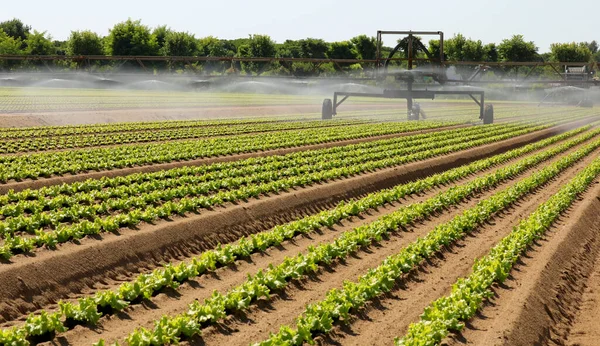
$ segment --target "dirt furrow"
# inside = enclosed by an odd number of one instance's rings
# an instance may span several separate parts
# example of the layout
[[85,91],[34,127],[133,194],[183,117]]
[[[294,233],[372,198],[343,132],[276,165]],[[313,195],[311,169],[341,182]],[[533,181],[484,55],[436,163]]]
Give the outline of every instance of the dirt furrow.
[[588,190],[582,199],[574,204],[567,215],[563,215],[559,220],[516,266],[508,280],[502,285],[495,288],[495,296],[461,334],[448,339],[448,344],[453,345],[469,344],[474,345],[566,345],[598,345],[598,319],[600,315],[597,307],[598,291],[597,273],[593,273],[594,267],[600,260],[600,199],[600,183],[598,179]]
[[[596,345],[600,340],[600,330],[599,326],[600,316],[600,256],[597,255],[595,261],[593,272],[586,281],[578,310],[574,319],[565,343],[572,346],[588,346]],[[600,196],[600,187],[596,191],[596,196],[592,195],[591,203],[595,204],[593,208],[595,215],[600,214],[600,199],[597,198]],[[596,217],[596,222],[591,225],[591,231],[600,232],[600,218]]]
[[[330,241],[339,235],[339,231],[353,227],[372,220],[395,209],[398,205],[382,208],[361,220],[356,218],[346,222],[335,231],[325,230],[320,234],[315,234],[311,238],[300,238],[284,245],[284,248],[267,252],[267,256],[259,254],[252,257],[252,262],[240,263],[237,267],[222,269],[213,275],[204,276],[186,285],[176,292],[167,292],[156,297],[150,303],[128,309],[126,313],[103,319],[101,324],[92,330],[85,327],[78,327],[60,337],[58,341],[73,344],[89,343],[98,338],[97,332],[101,331],[103,337],[112,338],[122,337],[139,325],[151,327],[153,321],[165,314],[175,314],[186,310],[189,303],[196,299],[202,300],[210,296],[213,289],[224,291],[244,281],[246,273],[255,272],[260,268],[266,268],[269,263],[278,263],[286,256],[292,256],[305,249],[308,245]],[[472,200],[437,217],[424,222],[416,227],[422,232],[414,231],[392,239],[388,242],[380,244],[376,251],[359,255],[345,262],[345,272],[331,267],[332,271],[324,273],[325,277],[319,276],[315,284],[319,285],[322,289],[314,289],[314,299],[319,299],[332,283],[340,285],[345,279],[353,279],[356,274],[362,272],[375,265],[388,255],[396,252],[408,242],[432,228],[436,224],[450,219],[464,208],[476,204],[477,198]],[[289,313],[288,319],[293,319],[298,313],[297,309],[302,309],[305,304],[303,299],[295,309],[283,309]],[[409,202],[416,202],[431,197],[437,190],[414,198],[410,198]],[[513,182],[507,182],[496,189],[505,188]],[[494,193],[489,191],[481,197],[486,197]],[[259,327],[252,326],[252,329],[263,330]],[[212,334],[216,337],[223,336],[216,333]],[[352,261],[357,264],[348,264]],[[229,272],[232,268],[234,273]],[[327,277],[330,273],[332,278]],[[286,295],[290,295],[286,290]]]
[[518,222],[532,212],[544,201],[595,158],[600,153],[597,149],[593,154],[566,171],[547,185],[526,197],[479,229],[471,236],[467,237],[451,248],[446,250],[442,256],[428,263],[401,280],[397,288],[385,297],[372,303],[347,325],[339,326],[330,334],[319,338],[320,344],[342,344],[346,345],[387,344],[391,343],[394,337],[403,335],[411,322],[416,322],[426,306],[436,299],[450,292],[451,285],[460,277],[469,275],[474,259],[486,254],[492,246],[509,233]]
[[362,196],[368,193],[449,169],[520,146],[549,136],[560,130],[565,131],[568,127],[564,126],[509,140],[423,161],[305,188],[301,188],[260,199],[220,208],[183,218],[159,222],[155,225],[144,225],[136,230],[122,229],[119,234],[104,234],[96,239],[86,238],[77,243],[68,243],[60,246],[60,251],[42,250],[31,257],[15,256],[12,263],[0,265],[0,283],[4,289],[0,291],[0,302],[10,302],[36,308],[51,303],[74,292],[78,292],[108,277],[118,278],[121,273],[137,272],[141,268],[152,268],[165,262],[187,257],[213,246],[218,242],[229,242],[244,234],[258,232],[307,214],[330,208],[341,200]]
[[[472,207],[479,199],[491,196],[494,192],[512,185],[515,182],[507,182],[493,190],[426,221],[381,243],[344,261],[339,265],[328,268],[316,277],[305,281],[287,290],[276,299],[259,305],[243,316],[231,317],[227,322],[206,329],[201,337],[192,343],[219,344],[245,344],[267,338],[270,332],[276,332],[281,324],[291,324],[304,309],[307,304],[315,302],[323,298],[328,290],[335,287],[341,287],[344,280],[355,280],[359,275],[376,266],[386,257],[397,252],[417,237],[425,234],[436,225],[449,220],[466,208]],[[502,224],[494,226],[490,231],[482,231],[483,236],[473,238],[472,251],[465,253],[466,243],[455,247],[460,250],[455,262],[446,267],[446,271],[441,275],[436,271],[431,271],[433,278],[443,280],[456,275],[457,269],[466,263],[465,270],[470,269],[473,259],[481,255],[511,229]],[[586,164],[582,164],[567,171],[563,178],[558,179],[532,197],[519,204],[505,221],[514,222],[513,216],[524,217],[549,195],[548,191],[557,191],[561,185]],[[357,340],[355,344],[373,344],[373,338],[388,333],[397,325],[398,321],[392,321],[384,327],[379,324],[383,321],[377,318],[372,318],[375,325],[366,325],[364,330],[369,331],[364,339]],[[406,314],[398,314],[397,306],[389,309],[396,316],[406,316]],[[441,287],[439,282],[431,286],[432,288]],[[342,344],[355,342],[344,339]],[[424,300],[422,304],[428,304],[430,300]],[[371,335],[371,330],[379,330]],[[409,302],[408,309],[412,306]]]

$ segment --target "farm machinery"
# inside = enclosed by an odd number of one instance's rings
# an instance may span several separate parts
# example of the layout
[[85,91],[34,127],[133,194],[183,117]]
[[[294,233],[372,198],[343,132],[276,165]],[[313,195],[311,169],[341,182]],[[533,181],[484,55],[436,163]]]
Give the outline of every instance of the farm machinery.
[[[443,87],[447,81],[446,68],[444,64],[443,42],[444,34],[440,31],[377,31],[376,69],[375,67],[376,80],[381,80],[392,75],[396,80],[403,81],[407,89],[385,89],[380,93],[353,92],[339,91],[334,92],[333,99],[324,99],[322,106],[322,120],[330,119],[337,114],[338,107],[350,97],[356,97],[406,99],[407,115],[408,120],[418,120],[425,117],[425,113],[415,100],[422,99],[434,99],[438,95],[468,95],[480,108],[480,117],[485,125],[493,123],[493,106],[485,103],[485,95],[483,90],[474,90],[430,89],[418,89],[414,87],[415,81],[427,77]],[[400,40],[394,49],[389,53],[388,57],[382,57],[382,48],[383,35],[406,35],[404,39]],[[439,57],[434,56],[421,42],[417,36],[439,36]],[[393,56],[400,51],[404,51],[407,61],[407,69],[399,71],[389,71],[390,62],[394,60]],[[427,61],[425,68],[413,69],[415,61]],[[417,50],[427,55],[427,59],[419,59],[415,58]]]

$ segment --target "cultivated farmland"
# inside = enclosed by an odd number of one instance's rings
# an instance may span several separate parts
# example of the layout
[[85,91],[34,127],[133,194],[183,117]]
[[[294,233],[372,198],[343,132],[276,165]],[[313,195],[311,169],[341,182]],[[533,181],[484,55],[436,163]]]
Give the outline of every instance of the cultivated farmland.
[[[496,124],[482,125],[472,104],[454,100],[427,103],[427,121],[405,121],[397,103],[374,104],[358,99],[334,120],[320,120],[318,101],[313,97],[225,96],[211,102],[210,94],[182,93],[161,98],[159,93],[117,93],[82,91],[53,95],[49,89],[18,96],[12,88],[0,91],[0,115],[8,119],[0,133],[0,345],[124,345],[299,345],[316,343],[326,345],[464,345],[595,344],[600,316],[600,113],[592,108],[548,107],[508,102],[495,104]],[[141,116],[172,105],[176,102],[184,113]],[[80,118],[94,114],[105,119],[97,125]]]

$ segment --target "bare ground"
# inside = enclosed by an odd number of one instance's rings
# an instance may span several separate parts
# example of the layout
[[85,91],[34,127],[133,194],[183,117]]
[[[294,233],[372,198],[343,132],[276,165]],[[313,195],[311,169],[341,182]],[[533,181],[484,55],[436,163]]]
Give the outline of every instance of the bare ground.
[[[193,340],[193,343],[208,343],[245,344],[268,336],[268,332],[274,332],[281,323],[291,323],[307,303],[321,299],[330,288],[341,286],[343,280],[356,279],[358,275],[375,266],[388,255],[395,253],[409,242],[425,234],[438,223],[446,221],[466,208],[475,204],[479,198],[485,198],[499,189],[509,186],[513,182],[508,182],[461,205],[414,226],[403,232],[399,232],[389,239],[358,253],[353,257],[323,270],[319,275],[299,283],[279,294],[276,300],[265,302],[250,310],[248,314],[231,318],[223,324],[206,329],[202,339]],[[281,248],[268,251],[266,255],[260,254],[253,256],[249,262],[238,262],[235,267],[218,270],[214,275],[206,275],[184,286],[180,290],[159,295],[150,303],[130,308],[124,314],[103,318],[98,328],[77,327],[59,337],[56,343],[87,344],[102,337],[110,340],[123,337],[137,326],[152,327],[152,321],[165,314],[183,312],[194,299],[203,299],[209,296],[213,289],[225,290],[243,281],[246,274],[301,251],[308,245],[330,240],[341,231],[363,223],[392,210],[394,206],[389,206],[361,219],[356,218],[336,227],[312,235],[312,239],[300,238],[286,244]],[[398,287],[425,284],[419,289],[400,293],[405,303],[416,299],[426,305],[430,300],[420,295],[434,290],[469,269],[473,259],[479,256],[510,230],[509,224],[526,215],[582,168],[590,161],[590,157],[568,170],[557,179],[516,205],[513,209],[499,217],[492,223],[451,249],[440,258],[412,273],[425,279],[406,278]],[[344,336],[343,343],[354,344],[349,338],[355,334],[366,339],[355,344],[372,343],[373,338],[384,338],[391,334],[398,335],[398,321],[381,320],[378,316],[371,325],[366,327],[364,333],[349,333]],[[393,314],[405,317],[411,313],[418,315],[420,310],[410,302],[410,313]],[[391,307],[386,309],[370,309],[368,313],[384,311],[403,311]],[[359,328],[361,322],[368,319],[358,319],[351,328]],[[390,303],[398,303],[393,299],[389,299]],[[431,283],[427,278],[432,278],[435,282]],[[421,199],[430,195],[415,197]],[[439,289],[436,294],[444,294]]]
[[85,238],[78,242],[62,244],[56,251],[40,249],[32,256],[16,255],[11,262],[0,265],[0,282],[4,288],[0,293],[0,303],[4,305],[2,316],[9,318],[19,311],[31,311],[85,288],[108,277],[116,278],[121,274],[155,267],[161,263],[183,258],[221,243],[230,242],[244,234],[255,233],[306,214],[329,208],[341,200],[363,196],[371,192],[452,168],[482,158],[487,157],[553,134],[556,128],[440,157],[344,179],[295,190],[194,215],[169,221],[162,221],[154,225],[143,225],[137,230],[122,229],[119,234],[104,234],[96,238]]

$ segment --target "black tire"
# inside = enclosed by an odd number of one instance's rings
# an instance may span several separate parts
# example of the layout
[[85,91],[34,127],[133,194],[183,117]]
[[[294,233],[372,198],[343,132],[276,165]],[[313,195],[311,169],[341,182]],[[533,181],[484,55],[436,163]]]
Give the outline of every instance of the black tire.
[[408,120],[419,120],[420,108],[420,106],[418,105],[414,105],[411,110],[408,114]]
[[494,112],[493,105],[489,104],[485,105],[483,117],[483,124],[492,124],[493,122],[494,116]]
[[332,119],[333,115],[333,107],[331,99],[324,99],[322,106],[322,120],[328,120]]

